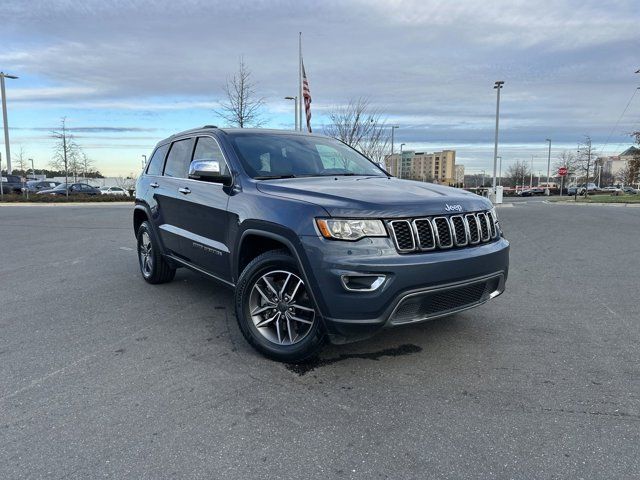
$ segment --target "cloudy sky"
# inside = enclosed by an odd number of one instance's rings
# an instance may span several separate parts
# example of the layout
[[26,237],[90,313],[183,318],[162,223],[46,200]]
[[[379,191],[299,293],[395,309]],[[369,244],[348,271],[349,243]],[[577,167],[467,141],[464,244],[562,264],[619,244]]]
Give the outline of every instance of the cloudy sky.
[[264,114],[271,128],[293,128],[292,104],[282,97],[297,94],[297,33],[302,30],[305,63],[313,98],[313,125],[320,131],[328,108],[364,96],[398,126],[397,143],[406,143],[405,148],[425,149],[454,148],[469,171],[490,170],[495,112],[494,80],[505,80],[501,105],[501,154],[506,164],[534,156],[536,170],[546,164],[545,138],[552,137],[555,155],[563,148],[573,148],[588,134],[602,153],[615,153],[628,145],[628,132],[640,127],[640,75],[633,73],[640,68],[640,12],[637,1],[475,1],[327,0],[323,1],[109,0],[0,0],[0,70],[21,76],[19,80],[6,80],[13,152],[21,147],[41,166],[48,164],[53,144],[47,133],[65,116],[78,141],[104,174],[115,175],[137,171],[142,153],[147,155],[157,141],[176,131],[206,124],[224,124],[215,113],[226,77],[234,71],[242,54],[266,103]]

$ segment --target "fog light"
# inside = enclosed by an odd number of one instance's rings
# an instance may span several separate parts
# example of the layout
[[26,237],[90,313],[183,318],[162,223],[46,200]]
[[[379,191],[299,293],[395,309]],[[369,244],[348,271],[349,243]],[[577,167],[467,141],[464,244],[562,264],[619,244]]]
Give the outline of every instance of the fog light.
[[344,288],[348,291],[359,292],[371,292],[377,290],[384,282],[386,278],[386,275],[364,274],[345,274],[340,277]]

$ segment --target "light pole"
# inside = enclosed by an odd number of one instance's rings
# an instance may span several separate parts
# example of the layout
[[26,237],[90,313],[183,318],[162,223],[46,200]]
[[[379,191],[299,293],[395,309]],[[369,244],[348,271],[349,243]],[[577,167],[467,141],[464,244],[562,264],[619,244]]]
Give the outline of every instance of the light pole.
[[548,155],[547,176],[547,183],[545,191],[545,195],[549,196],[550,194],[549,184],[550,180],[550,166],[551,146],[551,139],[547,138],[546,140],[548,143]]
[[33,180],[36,180],[35,176],[34,161],[32,158],[31,159],[27,159],[31,162],[32,168],[32,172]]
[[533,161],[534,157],[532,154],[531,159],[530,177],[530,183],[529,188],[532,189],[532,188],[533,182],[532,184],[533,176]]
[[500,156],[496,157],[499,159],[499,186],[501,186],[502,176],[501,171],[502,173],[502,157]]
[[399,178],[402,178],[403,169],[404,165],[403,154],[403,147],[405,144],[406,143],[401,143],[400,146],[400,173]]
[[500,97],[500,92],[505,82],[503,81],[496,81],[493,88],[496,89],[497,93],[496,114],[495,125],[494,155],[493,176],[492,188],[493,188],[494,197],[496,193],[496,181],[497,167],[498,147],[499,125],[499,119]]
[[142,166],[142,170],[144,171],[147,161],[147,155],[143,155],[145,154],[141,155],[141,156],[143,159]]
[[299,130],[298,121],[298,97],[296,96],[287,96],[283,99],[290,100],[294,100],[294,104],[295,124],[295,131]]
[[6,98],[5,83],[5,78],[14,79],[18,79],[18,77],[13,75],[7,74],[3,72],[0,72],[0,88],[2,99],[3,120],[4,128],[5,149],[6,153],[7,170],[7,174],[11,174],[12,172],[9,139],[9,134],[7,114]]
[[[394,151],[394,131],[399,128],[399,125],[392,125],[391,128],[391,156],[393,159]],[[398,168],[395,169],[398,170]]]

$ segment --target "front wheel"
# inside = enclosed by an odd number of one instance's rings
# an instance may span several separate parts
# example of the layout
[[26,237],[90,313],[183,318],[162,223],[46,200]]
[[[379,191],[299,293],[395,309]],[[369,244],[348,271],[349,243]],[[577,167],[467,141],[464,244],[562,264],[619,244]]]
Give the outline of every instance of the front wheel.
[[240,276],[235,296],[235,308],[239,326],[246,340],[256,349],[266,356],[275,360],[294,363],[304,361],[317,354],[326,340],[319,315],[303,278],[293,257],[284,251],[269,251],[257,257],[247,265]]

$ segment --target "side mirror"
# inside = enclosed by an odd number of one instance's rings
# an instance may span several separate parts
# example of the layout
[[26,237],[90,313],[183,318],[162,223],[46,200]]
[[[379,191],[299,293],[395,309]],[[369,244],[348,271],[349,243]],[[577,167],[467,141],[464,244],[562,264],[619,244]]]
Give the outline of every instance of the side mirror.
[[190,163],[188,177],[192,179],[222,183],[227,183],[231,180],[231,176],[222,172],[224,168],[219,161],[213,160],[195,160]]

